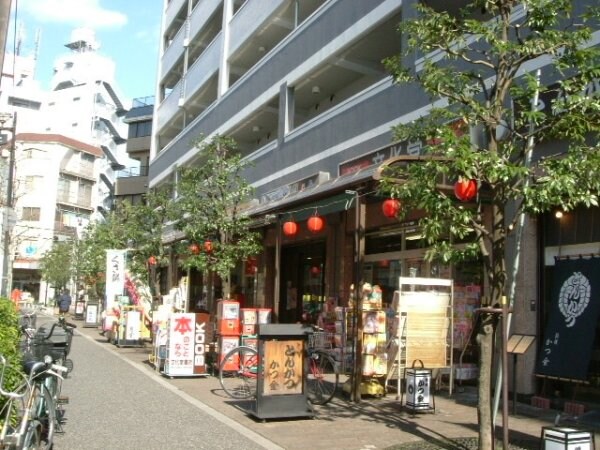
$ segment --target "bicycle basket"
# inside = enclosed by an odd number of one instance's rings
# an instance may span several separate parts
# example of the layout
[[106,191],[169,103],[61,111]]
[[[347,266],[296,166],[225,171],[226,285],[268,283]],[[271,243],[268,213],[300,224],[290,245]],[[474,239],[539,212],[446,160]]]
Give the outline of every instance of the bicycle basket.
[[72,338],[72,334],[65,331],[65,330],[56,328],[49,339],[45,339],[47,333],[42,327],[32,342],[32,350],[33,354],[36,358],[41,359],[46,355],[50,355],[55,360],[62,358],[65,360],[69,352]]
[[316,331],[308,335],[308,340],[309,348],[318,349],[330,349],[332,346],[333,333],[324,332]]
[[62,358],[66,358],[67,354],[67,349],[65,345],[60,343],[57,344],[50,341],[34,340],[31,346],[31,352],[35,359],[39,360],[43,360],[44,357],[48,355],[55,361]]

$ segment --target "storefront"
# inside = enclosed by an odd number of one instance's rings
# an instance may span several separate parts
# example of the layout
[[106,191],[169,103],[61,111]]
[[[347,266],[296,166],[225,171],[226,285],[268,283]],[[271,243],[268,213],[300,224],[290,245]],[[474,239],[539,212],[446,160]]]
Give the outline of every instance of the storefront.
[[[598,326],[598,316],[596,282],[600,273],[600,256],[598,244],[600,240],[600,228],[596,225],[600,220],[600,208],[580,208],[567,212],[556,210],[543,216],[540,221],[539,231],[541,246],[544,250],[542,265],[541,289],[544,295],[539,307],[540,340],[536,367],[537,391],[538,395],[549,400],[552,408],[563,409],[564,402],[597,403],[600,399],[600,330]],[[569,312],[563,306],[571,297],[559,282],[565,278],[573,288],[582,294],[571,305]],[[577,361],[573,363],[566,362],[573,348],[577,348],[576,357]],[[572,278],[577,272],[581,278]],[[560,338],[553,339],[558,331]]]

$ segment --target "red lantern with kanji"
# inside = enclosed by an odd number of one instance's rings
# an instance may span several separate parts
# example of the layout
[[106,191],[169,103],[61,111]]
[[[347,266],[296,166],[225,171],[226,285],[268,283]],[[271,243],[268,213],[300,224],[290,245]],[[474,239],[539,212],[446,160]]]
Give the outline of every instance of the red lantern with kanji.
[[200,251],[200,250],[199,246],[195,243],[192,243],[189,247],[189,251],[194,255],[198,255]]
[[289,236],[293,236],[297,234],[298,230],[298,226],[296,222],[292,221],[286,221],[283,225],[283,231],[284,235]]
[[322,217],[315,214],[315,215],[309,218],[307,222],[307,227],[309,231],[313,233],[317,233],[321,232],[324,228],[325,223],[323,218]]
[[148,259],[148,264],[152,266],[156,265],[157,264],[157,260],[155,256],[150,256]]
[[385,217],[391,218],[396,217],[400,209],[400,205],[401,205],[399,200],[392,198],[390,198],[385,200],[382,204],[382,211]]
[[463,202],[466,202],[471,200],[476,196],[477,192],[477,184],[476,180],[470,179],[465,179],[461,178],[454,184],[454,193],[457,199]]
[[212,252],[213,248],[212,242],[210,240],[206,240],[204,243],[204,248],[207,253],[208,253]]

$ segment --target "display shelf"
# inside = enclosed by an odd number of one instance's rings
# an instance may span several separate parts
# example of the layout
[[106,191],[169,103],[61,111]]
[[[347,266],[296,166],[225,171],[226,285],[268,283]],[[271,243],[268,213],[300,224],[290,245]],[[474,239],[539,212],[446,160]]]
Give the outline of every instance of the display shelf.
[[453,385],[453,282],[449,279],[406,277],[399,277],[399,290],[394,293],[392,307],[395,313],[395,320],[391,322],[390,339],[387,344],[389,360],[388,369],[385,379],[386,391],[390,386],[390,380],[397,380],[397,398],[399,398],[400,382],[406,375],[406,369],[416,360],[422,361],[426,369],[449,369],[449,391],[452,395]]

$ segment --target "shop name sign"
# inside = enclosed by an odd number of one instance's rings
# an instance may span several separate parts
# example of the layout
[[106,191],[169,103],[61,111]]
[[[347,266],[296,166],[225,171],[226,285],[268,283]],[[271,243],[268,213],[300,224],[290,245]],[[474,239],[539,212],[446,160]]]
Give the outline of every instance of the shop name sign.
[[205,362],[205,357],[204,353],[205,347],[205,323],[198,324],[197,322],[195,332],[194,365],[197,366],[204,366]]
[[194,340],[194,374],[201,374],[206,373],[206,333],[206,327],[209,320],[209,315],[204,313],[196,313],[195,333]]
[[415,142],[403,141],[374,151],[343,163],[339,165],[338,171],[340,176],[349,175],[357,172],[363,169],[377,165],[391,158],[401,155],[419,155],[424,144],[420,141]]
[[318,172],[318,173],[292,183],[280,187],[272,191],[266,193],[261,196],[259,203],[264,204],[280,200],[288,196],[320,184],[329,179],[329,173],[325,172]]

